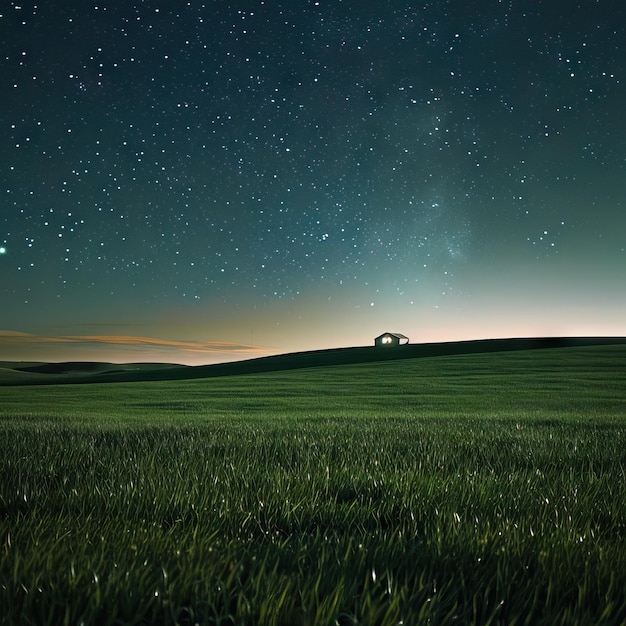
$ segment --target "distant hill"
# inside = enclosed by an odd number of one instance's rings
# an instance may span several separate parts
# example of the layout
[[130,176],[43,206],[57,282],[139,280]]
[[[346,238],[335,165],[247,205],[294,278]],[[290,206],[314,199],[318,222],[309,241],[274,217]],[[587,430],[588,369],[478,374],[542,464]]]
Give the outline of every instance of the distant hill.
[[58,363],[41,363],[12,367],[17,371],[29,373],[66,375],[77,375],[98,373],[107,375],[115,373],[157,370],[179,368],[186,368],[190,366],[162,363],[145,363],[115,364],[103,362],[62,362]]
[[117,364],[94,362],[39,363],[0,363],[0,385],[13,385],[124,382],[195,379],[317,367],[430,357],[525,350],[626,344],[626,337],[581,337],[569,338],[558,337],[554,338],[524,338],[477,340],[453,342],[413,344],[390,348],[371,346],[320,350],[291,353],[213,365],[190,366],[161,363],[145,363]]
[[60,384],[65,383],[96,382],[103,377],[110,382],[118,375],[123,375],[125,380],[133,380],[135,375],[141,380],[145,376],[160,370],[166,370],[170,372],[177,369],[187,370],[190,366],[167,363],[140,363],[118,364],[103,362],[75,362],[41,363],[0,362],[0,385]]

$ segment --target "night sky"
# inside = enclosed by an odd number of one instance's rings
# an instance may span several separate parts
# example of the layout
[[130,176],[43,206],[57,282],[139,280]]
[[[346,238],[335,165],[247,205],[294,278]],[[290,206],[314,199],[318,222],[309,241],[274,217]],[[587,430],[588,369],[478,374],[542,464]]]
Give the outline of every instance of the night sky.
[[498,337],[626,334],[626,5],[620,0],[383,1],[210,1],[52,0],[43,2],[5,2],[0,9],[1,58],[0,63],[0,360],[91,360],[207,363],[299,350],[369,344],[383,331],[398,331],[419,342]]

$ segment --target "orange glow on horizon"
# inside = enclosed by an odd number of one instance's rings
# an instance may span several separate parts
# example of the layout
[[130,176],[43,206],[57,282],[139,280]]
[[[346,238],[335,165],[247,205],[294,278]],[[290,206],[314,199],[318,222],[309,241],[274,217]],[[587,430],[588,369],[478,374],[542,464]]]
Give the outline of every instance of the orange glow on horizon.
[[0,330],[0,361],[75,361],[140,362],[167,362],[187,364],[200,364],[215,361],[224,361],[266,355],[272,353],[270,349],[260,346],[221,341],[199,341],[175,340],[141,336],[119,335],[77,335],[43,336],[15,331]]

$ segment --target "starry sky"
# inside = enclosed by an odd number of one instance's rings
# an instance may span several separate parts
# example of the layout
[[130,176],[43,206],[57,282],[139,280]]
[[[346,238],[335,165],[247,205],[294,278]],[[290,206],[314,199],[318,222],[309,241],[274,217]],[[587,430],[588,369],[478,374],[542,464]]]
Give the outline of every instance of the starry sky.
[[341,1],[51,0],[39,3],[6,1],[0,8],[0,194],[0,360],[89,360],[211,363],[300,350],[369,344],[384,331],[400,331],[416,343],[497,337],[626,334],[626,6],[619,0],[517,0]]

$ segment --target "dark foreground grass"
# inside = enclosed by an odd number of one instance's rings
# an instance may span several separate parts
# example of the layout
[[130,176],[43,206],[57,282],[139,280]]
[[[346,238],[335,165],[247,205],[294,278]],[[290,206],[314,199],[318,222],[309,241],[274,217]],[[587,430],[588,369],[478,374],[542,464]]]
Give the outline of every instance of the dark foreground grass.
[[619,346],[443,358],[260,375],[206,381],[0,389],[0,620],[6,624],[381,624],[625,624],[626,615],[626,351]]

